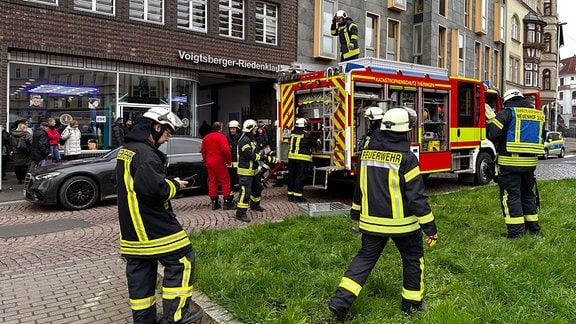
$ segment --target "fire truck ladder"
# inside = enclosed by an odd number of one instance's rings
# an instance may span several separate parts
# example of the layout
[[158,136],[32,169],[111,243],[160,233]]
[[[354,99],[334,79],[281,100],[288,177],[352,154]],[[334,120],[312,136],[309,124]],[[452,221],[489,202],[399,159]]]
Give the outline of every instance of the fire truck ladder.
[[342,104],[338,98],[337,89],[332,87],[324,90],[323,95],[324,101],[322,105],[322,115],[323,125],[322,123],[321,153],[330,155],[330,161],[328,166],[314,167],[313,174],[313,181],[312,186],[315,188],[324,189],[328,189],[328,179],[330,172],[338,169],[342,169],[345,167],[337,167],[335,162],[338,162],[338,165],[345,165],[345,160],[335,160],[337,156],[345,157],[345,152],[335,149],[335,135],[340,133],[342,130],[335,129],[334,122],[334,113],[339,109]]

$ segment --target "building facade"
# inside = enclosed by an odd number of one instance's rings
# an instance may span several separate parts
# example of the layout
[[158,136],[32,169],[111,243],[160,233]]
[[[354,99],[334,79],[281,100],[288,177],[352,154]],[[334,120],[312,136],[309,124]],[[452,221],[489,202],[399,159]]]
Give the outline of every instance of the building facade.
[[33,126],[50,116],[65,124],[71,119],[79,120],[85,146],[89,138],[98,139],[100,148],[106,148],[110,143],[110,126],[118,117],[137,118],[151,106],[162,106],[178,114],[186,124],[180,133],[195,135],[203,119],[210,123],[217,120],[274,119],[276,110],[274,85],[279,67],[295,62],[297,26],[292,22],[297,13],[297,0],[204,0],[182,1],[152,0],[2,0],[0,4],[1,21],[0,36],[0,122],[10,129],[17,120],[27,119]]

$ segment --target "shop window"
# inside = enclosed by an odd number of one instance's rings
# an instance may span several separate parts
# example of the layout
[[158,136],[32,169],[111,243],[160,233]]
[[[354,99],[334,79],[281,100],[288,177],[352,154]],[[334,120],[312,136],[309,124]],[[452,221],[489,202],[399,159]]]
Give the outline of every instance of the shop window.
[[244,39],[244,35],[245,5],[243,0],[219,0],[219,35],[224,36],[241,39]]
[[130,0],[129,7],[129,14],[131,19],[140,20],[159,23],[164,24],[164,0]]
[[115,0],[74,0],[74,9],[78,10],[82,10],[105,14],[114,15],[115,13]]
[[272,45],[277,45],[278,27],[278,7],[279,6],[262,2],[256,2],[256,42],[261,43]]
[[331,24],[336,12],[336,0],[315,0],[314,17],[314,58],[337,59],[337,46],[338,38],[331,35]]
[[192,30],[207,33],[207,22],[208,16],[207,0],[178,0],[177,9],[177,21],[178,27],[186,28]]

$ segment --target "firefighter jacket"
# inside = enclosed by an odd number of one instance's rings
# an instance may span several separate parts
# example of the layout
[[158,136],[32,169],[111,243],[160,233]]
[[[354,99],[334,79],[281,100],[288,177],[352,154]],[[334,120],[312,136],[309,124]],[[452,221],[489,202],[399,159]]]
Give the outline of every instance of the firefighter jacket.
[[543,126],[545,119],[544,114],[540,111],[533,108],[525,99],[520,100],[511,100],[507,101],[504,109],[496,115],[496,117],[489,120],[487,126],[487,138],[491,140],[497,148],[498,156],[497,162],[499,166],[508,168],[512,171],[522,171],[535,170],[537,163],[538,156],[544,153],[543,135]]
[[238,141],[237,154],[238,165],[237,174],[240,176],[254,176],[259,172],[258,167],[258,161],[264,161],[265,157],[264,155],[260,155],[257,143],[255,137],[249,132],[244,132]]
[[351,214],[359,209],[359,228],[363,233],[386,236],[407,236],[421,230],[428,236],[436,234],[437,230],[433,214],[424,193],[424,181],[420,174],[418,159],[409,149],[409,144],[405,133],[398,133],[386,131],[373,132],[371,139],[361,153],[357,184],[355,189]]
[[232,163],[232,155],[229,149],[228,141],[225,135],[218,131],[214,131],[204,136],[201,147],[201,152],[203,160],[206,165],[217,166],[228,165]]
[[320,140],[305,130],[301,127],[296,127],[292,132],[290,138],[290,145],[288,153],[288,159],[301,160],[305,161],[312,162],[312,148],[316,147],[321,145]]
[[346,17],[341,24],[332,23],[331,28],[331,36],[339,36],[340,49],[343,59],[346,60],[356,55],[360,55],[360,51],[358,43],[358,27],[350,17]]
[[120,228],[120,247],[122,255],[138,258],[150,258],[191,251],[191,245],[188,236],[176,218],[169,200],[176,195],[178,185],[176,181],[166,178],[166,170],[167,161],[166,156],[148,141],[147,137],[150,133],[150,124],[143,120],[127,135],[127,143],[117,154],[116,178],[118,199],[118,209]]
[[232,136],[234,135],[229,134],[227,138],[232,157],[232,161],[233,167],[237,167],[237,163],[238,159],[237,152],[238,141],[240,136],[238,135]]

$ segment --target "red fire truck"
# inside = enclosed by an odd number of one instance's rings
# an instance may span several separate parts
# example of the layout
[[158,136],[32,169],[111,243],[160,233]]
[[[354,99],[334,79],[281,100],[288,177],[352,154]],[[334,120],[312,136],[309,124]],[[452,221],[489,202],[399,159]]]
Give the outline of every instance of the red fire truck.
[[354,181],[358,159],[358,142],[368,129],[363,114],[368,107],[378,106],[385,110],[394,107],[407,107],[416,111],[416,123],[411,133],[411,150],[419,157],[421,173],[426,176],[433,173],[448,172],[458,174],[460,180],[472,181],[480,186],[491,181],[487,168],[495,156],[495,147],[486,137],[485,104],[489,104],[496,112],[501,110],[501,100],[497,91],[478,80],[449,75],[446,69],[374,58],[363,58],[340,64],[337,68],[329,68],[323,71],[309,72],[297,69],[288,69],[280,73],[278,89],[278,109],[277,153],[281,160],[286,161],[290,135],[297,117],[307,118],[311,133],[316,134],[322,141],[322,147],[313,153],[314,168],[312,176],[314,186],[325,189],[336,181]]

